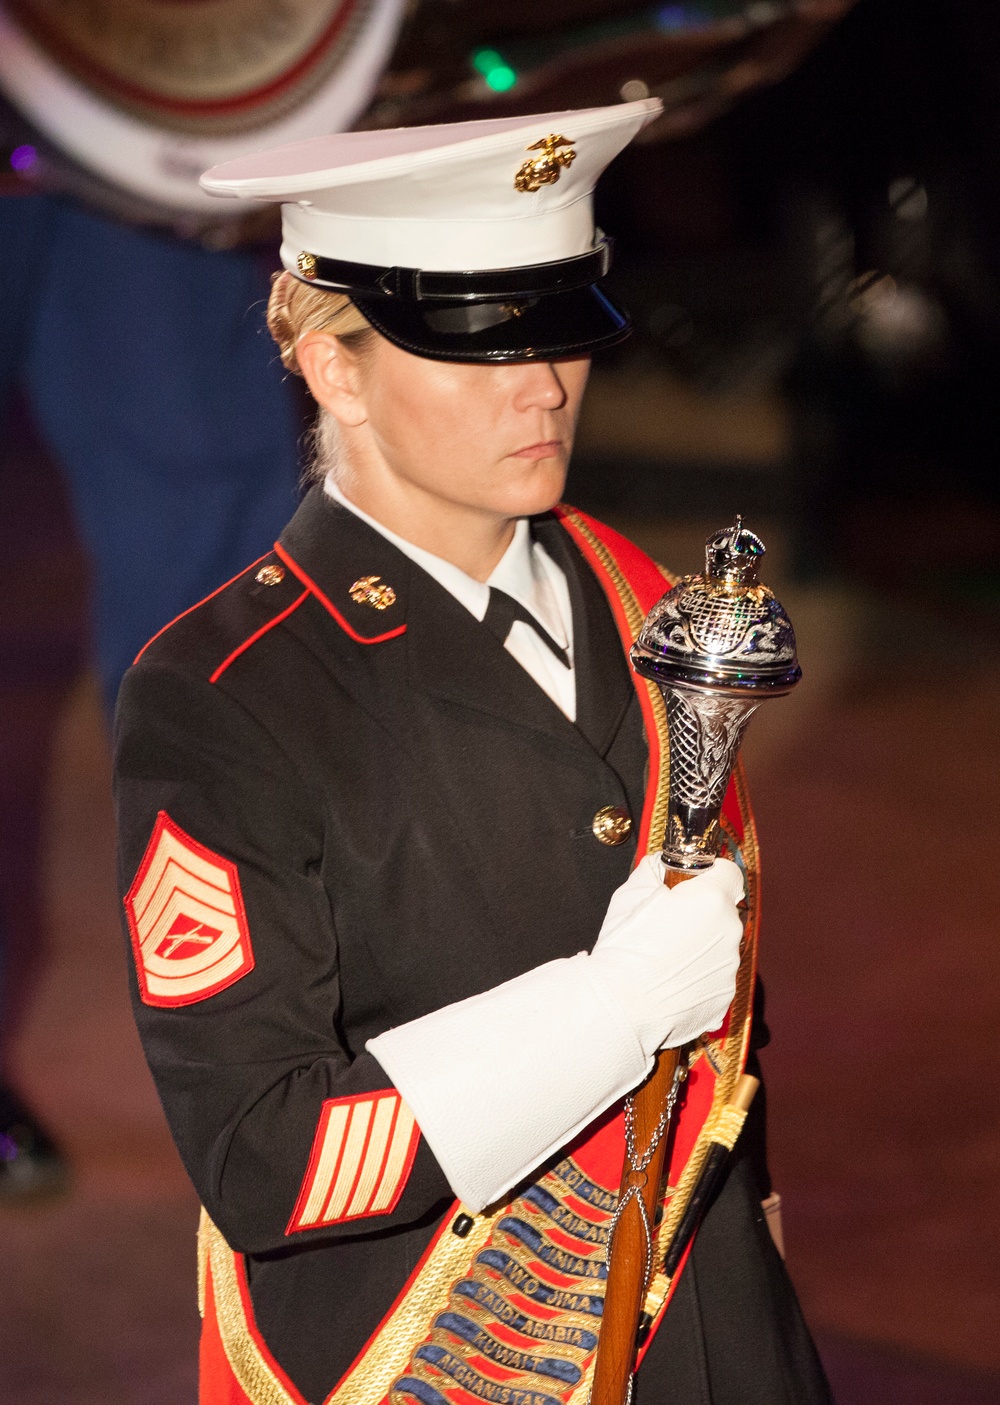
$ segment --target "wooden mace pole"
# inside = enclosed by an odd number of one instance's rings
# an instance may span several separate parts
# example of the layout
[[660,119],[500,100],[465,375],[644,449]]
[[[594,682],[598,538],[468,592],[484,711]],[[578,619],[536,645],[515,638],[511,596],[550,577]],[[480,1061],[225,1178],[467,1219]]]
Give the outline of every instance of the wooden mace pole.
[[[659,688],[665,700],[671,753],[676,748],[681,787],[671,773],[667,827],[678,831],[664,851],[686,860],[696,853],[708,856],[727,782],[746,723],[762,699],[787,693],[801,677],[791,622],[771,592],[758,584],[758,569],[765,547],[737,516],[734,524],[707,539],[705,575],[685,576],[652,608],[629,654],[636,672]],[[668,1141],[672,1091],[677,1096],[680,1050],[661,1051],[651,1075],[626,1106],[626,1157],[608,1253],[608,1276],[590,1405],[628,1405],[640,1314],[654,1265],[655,1217]],[[757,1082],[755,1078],[741,1079],[743,1104],[733,1102],[737,1135]],[[709,1192],[699,1181],[686,1227],[689,1239]],[[703,1169],[717,1174],[732,1143],[728,1131]],[[692,875],[668,868],[664,879],[670,888]],[[684,1251],[679,1241],[670,1258]]]
[[[666,1126],[643,1171],[636,1174],[625,1157],[619,1195],[621,1205],[633,1184],[641,1195],[653,1243],[648,1245],[641,1210],[634,1195],[625,1205],[615,1227],[590,1405],[625,1405],[629,1398],[642,1305],[655,1264],[656,1213],[670,1131]],[[659,1125],[671,1093],[681,1050],[661,1050],[651,1075],[633,1097],[634,1158],[641,1163]],[[681,1223],[677,1227],[668,1257],[674,1259],[673,1273],[694,1233],[731,1149],[731,1141],[711,1145],[709,1156]],[[728,1105],[745,1115],[759,1086],[758,1078],[743,1074]],[[664,883],[671,888],[692,875],[667,869]]]
[[[593,1386],[590,1405],[622,1405],[627,1400],[636,1352],[640,1314],[653,1264],[647,1261],[648,1248],[646,1230],[638,1199],[634,1195],[624,1206],[614,1230]],[[669,1049],[660,1051],[651,1075],[634,1095],[634,1137],[637,1156],[640,1162],[656,1131],[671,1091],[681,1050]],[[665,1130],[642,1173],[633,1171],[626,1155],[618,1202],[622,1203],[630,1187],[635,1184],[641,1197],[655,1247],[655,1215],[669,1136]],[[668,869],[664,881],[671,888],[691,875]]]

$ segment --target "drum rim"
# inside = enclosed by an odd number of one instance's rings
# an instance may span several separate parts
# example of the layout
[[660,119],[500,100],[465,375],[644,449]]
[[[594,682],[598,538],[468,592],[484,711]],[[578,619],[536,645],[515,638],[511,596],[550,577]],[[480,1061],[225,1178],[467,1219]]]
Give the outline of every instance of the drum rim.
[[181,131],[156,123],[154,117],[120,108],[60,65],[0,3],[0,91],[62,154],[120,190],[175,217],[207,216],[216,221],[246,217],[247,201],[221,202],[200,189],[197,179],[205,169],[263,148],[351,128],[370,103],[402,24],[405,0],[367,0],[366,5],[345,6],[346,22],[356,19],[337,70],[293,108],[238,133]]

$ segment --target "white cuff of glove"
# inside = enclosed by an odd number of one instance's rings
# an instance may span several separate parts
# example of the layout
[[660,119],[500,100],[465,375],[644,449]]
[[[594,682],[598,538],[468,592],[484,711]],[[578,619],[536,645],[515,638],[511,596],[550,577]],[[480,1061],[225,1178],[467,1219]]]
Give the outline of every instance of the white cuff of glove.
[[457,1197],[474,1213],[497,1200],[638,1083],[652,1067],[620,1003],[602,989],[601,976],[586,954],[540,966],[505,984],[388,1031],[366,1044],[404,1098]]
[[743,893],[742,873],[732,861],[718,859],[712,868],[673,889],[666,889],[659,855],[644,859],[614,895],[593,952],[540,966],[505,984],[384,1033],[366,1044],[408,1104],[456,1195],[474,1212],[497,1200],[644,1078],[659,1047],[682,1044],[720,1025],[734,994],[742,927],[736,904]]

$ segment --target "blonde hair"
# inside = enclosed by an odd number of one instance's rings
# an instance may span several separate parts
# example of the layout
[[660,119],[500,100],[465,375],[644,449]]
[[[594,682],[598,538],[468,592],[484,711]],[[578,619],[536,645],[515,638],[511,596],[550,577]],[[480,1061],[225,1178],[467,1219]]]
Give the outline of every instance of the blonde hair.
[[312,286],[299,280],[286,270],[273,274],[266,316],[268,328],[278,347],[283,365],[291,372],[301,376],[296,354],[296,346],[301,337],[312,331],[323,331],[342,339],[350,352],[359,353],[375,331],[347,295]]
[[[286,270],[274,273],[266,314],[268,328],[278,347],[282,363],[289,372],[302,376],[295,351],[298,341],[309,331],[323,331],[338,337],[354,356],[363,356],[375,335],[375,330],[346,295],[311,286],[296,278]],[[320,407],[308,439],[309,460],[304,476],[307,481],[321,481],[331,472],[335,477],[338,469],[339,425],[333,416]]]

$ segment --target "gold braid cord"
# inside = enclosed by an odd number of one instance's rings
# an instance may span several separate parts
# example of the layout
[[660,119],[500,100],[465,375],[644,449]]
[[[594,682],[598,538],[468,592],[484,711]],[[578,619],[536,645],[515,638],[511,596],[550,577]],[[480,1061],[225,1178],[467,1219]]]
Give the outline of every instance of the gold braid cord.
[[[461,1239],[449,1231],[456,1210],[448,1216],[404,1296],[324,1405],[411,1405],[414,1400],[435,1397],[444,1405],[586,1405],[590,1392],[603,1297],[605,1252],[617,1200],[618,1167],[613,1188],[598,1184],[578,1162],[567,1156],[521,1193],[489,1213],[474,1216],[471,1231]],[[714,1140],[739,1134],[724,1110],[743,1070],[748,1046],[757,947],[758,881],[757,842],[740,768],[734,779],[744,833],[742,843],[724,817],[723,828],[728,852],[744,866],[750,910],[736,993],[725,1038],[699,1045],[691,1066],[703,1059],[715,1079],[711,1105],[691,1154],[675,1185],[669,1188],[652,1258],[660,1266]],[[199,1286],[203,1294],[207,1267],[224,1353],[242,1390],[255,1405],[296,1405],[250,1327],[241,1263],[204,1212],[199,1237]],[[645,619],[639,601],[610,550],[574,511],[565,511],[566,520],[590,548],[620,604],[633,640]],[[659,689],[645,680],[636,682],[647,690],[661,766],[652,805],[647,850],[655,853],[662,845],[668,802],[669,777],[666,711]],[[661,1271],[653,1273],[644,1306],[655,1324],[661,1319],[674,1284]],[[483,1373],[483,1361],[498,1365],[497,1377]],[[512,1330],[524,1349],[511,1346]],[[533,1302],[544,1305],[536,1317]]]

